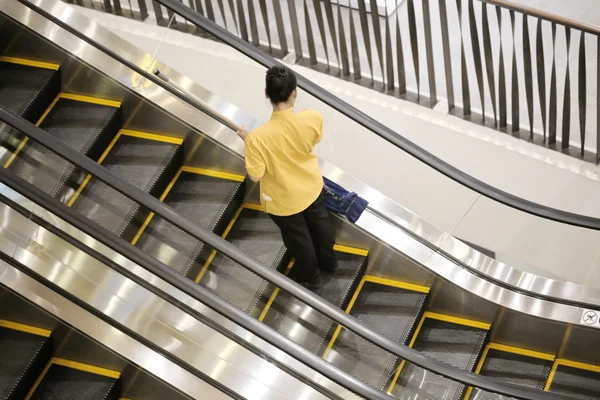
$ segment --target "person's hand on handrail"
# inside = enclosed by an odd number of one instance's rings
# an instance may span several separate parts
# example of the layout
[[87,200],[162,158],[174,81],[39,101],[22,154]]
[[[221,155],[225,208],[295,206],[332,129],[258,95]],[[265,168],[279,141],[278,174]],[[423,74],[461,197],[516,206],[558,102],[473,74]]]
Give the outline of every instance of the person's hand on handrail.
[[250,134],[250,132],[248,129],[244,124],[237,132],[237,134],[245,143],[247,138]]

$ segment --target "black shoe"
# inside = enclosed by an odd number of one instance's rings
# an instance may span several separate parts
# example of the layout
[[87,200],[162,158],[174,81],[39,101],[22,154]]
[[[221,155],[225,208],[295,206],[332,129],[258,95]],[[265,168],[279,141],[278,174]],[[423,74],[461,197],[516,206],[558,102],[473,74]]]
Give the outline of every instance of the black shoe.
[[324,283],[321,277],[319,276],[309,281],[307,281],[297,280],[296,282],[304,287],[309,290],[315,290],[319,289],[323,287]]

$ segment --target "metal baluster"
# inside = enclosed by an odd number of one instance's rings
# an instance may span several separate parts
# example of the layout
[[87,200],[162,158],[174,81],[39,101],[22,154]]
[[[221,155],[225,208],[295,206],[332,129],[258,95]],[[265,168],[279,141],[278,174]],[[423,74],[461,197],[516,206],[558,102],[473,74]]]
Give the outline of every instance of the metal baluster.
[[502,33],[503,21],[502,11],[500,7],[496,7],[496,11],[499,28],[499,36],[500,40],[499,47],[499,77],[498,90],[499,128],[503,129],[507,127],[507,107],[506,84],[506,78],[503,47]]
[[483,75],[481,53],[474,9],[473,0],[468,0],[468,16],[470,28],[471,44],[472,47],[476,72],[477,83],[481,102],[483,120],[485,123],[485,97],[483,79]]
[[[346,37],[341,10],[341,8],[338,1],[336,1],[337,10],[338,14],[338,22],[340,49],[340,54],[342,69],[342,76],[346,77],[350,75],[350,70],[348,50],[346,41]],[[349,18],[352,18],[351,14]]]
[[310,18],[307,5],[306,0],[304,0],[305,27],[306,27],[307,38],[309,53],[309,59],[311,65],[316,65],[317,63],[316,53],[314,40],[313,35],[312,26],[311,28]]
[[112,13],[113,9],[112,8],[112,4],[111,6],[110,0],[104,0],[103,5],[103,9],[104,7],[105,12]]
[[[405,95],[407,91],[406,88],[405,63],[404,62],[403,47],[400,28],[399,13],[396,11],[396,53],[397,61],[398,81],[399,95]],[[398,0],[396,0],[396,10],[398,9]]]
[[551,78],[550,91],[549,108],[548,127],[549,133],[548,140],[548,144],[556,144],[557,122],[557,88],[556,65],[556,23],[552,22],[552,65]]
[[201,0],[195,0],[193,4],[197,12],[204,16],[205,15],[203,7]]
[[354,73],[354,79],[359,82],[362,78],[361,70],[359,53],[358,48],[358,41],[356,35],[356,31],[354,22],[353,13],[352,7],[348,7],[349,12],[350,26],[351,48],[351,53],[353,65]]
[[265,26],[269,49],[269,52],[273,53],[272,44],[270,30],[269,18],[268,13],[266,2],[266,0],[259,0],[259,4],[261,11],[263,22]]
[[370,36],[369,32],[365,0],[358,0],[359,12],[360,19],[363,38],[365,44],[365,48],[367,53],[368,62],[371,74],[372,85],[374,83],[374,79],[373,62],[372,57]]
[[[234,0],[228,0],[228,3],[234,25],[236,30],[236,34],[239,36],[240,36],[240,32],[238,24],[236,17],[235,11],[235,7]],[[225,14],[224,13],[223,17],[226,18]]]
[[114,13],[117,14],[122,14],[122,7],[120,3],[120,0],[113,0],[114,4]]
[[570,57],[571,37],[571,28],[565,27],[566,32],[567,44],[567,62],[565,84],[564,92],[563,111],[561,149],[568,149],[570,145],[569,143],[570,137],[570,126],[571,104],[570,74],[570,62],[569,55]]
[[462,92],[463,114],[465,116],[470,115],[471,113],[470,84],[469,86],[467,67],[466,63],[465,42],[465,38],[463,32],[463,21],[462,0],[456,0],[457,5],[458,17],[461,40],[461,86]]
[[288,52],[288,48],[286,35],[284,23],[282,13],[281,5],[279,0],[273,0],[273,6],[277,28],[278,35],[279,39],[280,49],[284,57]]
[[383,57],[383,48],[380,23],[377,2],[376,0],[370,0],[370,7],[371,11],[372,23],[374,34],[375,41],[377,49],[377,53],[381,71],[382,76],[382,80],[385,86],[385,77]]
[[395,87],[394,80],[394,75],[393,56],[391,38],[388,9],[386,4],[385,11],[386,14],[385,19],[385,34],[386,46],[385,50],[386,54],[386,61],[387,83],[387,91],[393,91]]
[[497,112],[495,82],[494,65],[493,60],[488,13],[488,6],[486,3],[482,3],[482,31],[483,37],[484,55],[486,67],[486,72],[488,84],[488,88],[490,93],[495,125],[498,123]]
[[584,155],[585,145],[587,114],[587,107],[586,84],[587,80],[586,67],[586,57],[585,34],[582,30],[580,38],[579,59],[578,88],[579,100],[578,106],[579,110],[580,133],[581,147],[581,157],[583,158]]
[[247,0],[248,10],[250,30],[252,35],[252,44],[257,47],[259,47],[260,43],[255,9],[254,0]]
[[138,3],[140,11],[140,17],[142,21],[145,21],[148,17],[149,16],[148,12],[148,8],[146,2],[146,0],[138,0]]
[[327,70],[330,71],[329,55],[327,43],[327,39],[325,31],[324,22],[321,6],[321,0],[313,0],[313,6],[315,11],[315,15],[317,19],[318,28],[321,38],[322,44],[324,48],[327,64]]
[[338,69],[340,69],[340,55],[338,49],[338,42],[337,35],[335,27],[335,22],[331,0],[322,0],[325,8],[326,16],[332,41],[334,47],[334,51],[336,55],[338,65]]
[[539,97],[542,120],[544,143],[546,140],[547,135],[546,110],[546,97],[545,56],[543,42],[542,20],[538,18],[537,25],[537,36],[536,55],[538,83]]
[[532,66],[531,68],[532,61],[528,22],[528,15],[523,14],[522,30],[523,34],[523,44],[524,66],[524,74],[525,82],[526,98],[529,121],[530,135],[530,139],[533,139],[533,97]]
[[420,83],[419,57],[418,46],[418,39],[417,32],[415,11],[414,4],[414,0],[407,0],[407,7],[409,26],[409,41],[411,44],[411,50],[416,81],[417,87],[417,94],[420,99],[421,86]]
[[206,14],[209,19],[214,22],[216,21],[215,19],[214,8],[213,10],[212,0],[205,0],[206,10]]
[[242,0],[237,0],[237,4],[238,18],[240,29],[242,39],[247,42],[249,41],[248,31],[247,26],[244,9]]
[[511,27],[513,35],[513,45],[512,60],[511,83],[511,91],[512,95],[511,100],[512,114],[511,119],[512,129],[513,133],[520,131],[520,119],[519,88],[517,64],[516,50],[517,52],[516,43],[516,28],[515,13],[511,9],[510,13]]
[[423,11],[424,31],[425,40],[426,60],[429,88],[429,96],[430,98],[429,103],[430,107],[434,107],[437,102],[437,88],[436,84],[434,63],[433,56],[433,47],[431,27],[430,8],[429,0],[422,0]]
[[[293,42],[294,46],[295,58],[295,62],[299,62],[303,57],[302,42],[301,42],[299,26],[299,22],[296,9],[295,0],[288,0],[288,8],[291,24]],[[280,0],[273,0],[278,1]]]
[[452,66],[452,62],[450,50],[448,20],[448,14],[446,0],[439,0],[439,6],[442,35],[443,53],[444,58],[445,74],[447,92],[448,108],[449,112],[453,110],[455,106],[455,99],[453,83]]
[[[217,0],[217,4],[222,17],[223,23],[224,28],[228,30],[227,21],[226,17],[224,4],[223,0]],[[209,1],[211,0],[206,0]]]

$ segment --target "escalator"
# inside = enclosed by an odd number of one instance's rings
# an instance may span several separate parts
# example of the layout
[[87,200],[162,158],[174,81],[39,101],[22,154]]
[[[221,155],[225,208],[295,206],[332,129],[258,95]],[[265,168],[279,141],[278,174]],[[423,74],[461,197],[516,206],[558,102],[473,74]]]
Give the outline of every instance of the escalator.
[[[338,325],[330,319],[93,177],[81,171],[47,149],[12,129],[4,129],[0,139],[3,150],[0,155],[4,168],[65,204],[109,232],[126,240],[146,253],[349,374],[400,399],[484,399],[501,398],[439,376],[404,361]],[[126,128],[131,110],[118,100],[95,97],[91,94],[62,92],[63,82],[69,80],[61,66],[44,61],[7,56],[0,56],[0,104],[40,127],[50,135],[97,162],[130,184],[165,203],[197,225],[219,235],[268,268],[287,274],[294,268],[275,225],[259,206],[248,200],[245,176],[187,164],[191,151],[184,140],[175,134],[139,131]],[[595,365],[559,358],[557,354],[543,353],[493,342],[492,323],[429,310],[435,288],[370,274],[370,249],[353,247],[340,243],[335,246],[339,268],[334,272],[322,272],[325,284],[316,294],[395,342],[407,345],[427,356],[457,368],[533,388],[592,399],[600,397],[600,368]],[[70,386],[55,380],[61,376],[76,382],[87,381],[80,369],[68,370],[67,362],[53,364],[44,359],[36,364],[35,376],[46,365],[48,380],[42,379],[39,388]],[[33,350],[44,347],[42,339],[17,330],[7,333],[9,340],[23,340]],[[117,393],[115,374],[96,379],[100,383],[88,386]]]

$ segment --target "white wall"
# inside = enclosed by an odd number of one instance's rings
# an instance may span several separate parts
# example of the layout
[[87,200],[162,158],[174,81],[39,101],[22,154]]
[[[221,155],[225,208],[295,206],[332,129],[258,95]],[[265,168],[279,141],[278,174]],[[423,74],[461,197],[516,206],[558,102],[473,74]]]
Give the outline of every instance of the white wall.
[[[600,287],[599,255],[596,250],[600,237],[598,233],[570,227],[528,216],[487,200],[444,177],[308,95],[300,93],[298,108],[313,107],[324,113],[326,136],[317,151],[319,155],[375,188],[421,217],[445,231],[497,252],[500,257],[519,261],[522,267],[532,266],[532,271],[546,270],[549,275],[584,284]],[[475,124],[384,95],[302,67],[294,67],[299,72],[444,160],[471,175],[503,190],[542,204],[578,213],[600,217],[599,169],[592,165],[521,141]],[[174,31],[168,31],[157,54],[158,58],[213,92],[262,120],[266,120],[271,112],[263,94],[264,69],[230,49],[217,43]],[[153,55],[165,31],[149,23],[145,24],[84,10],[112,31]]]

